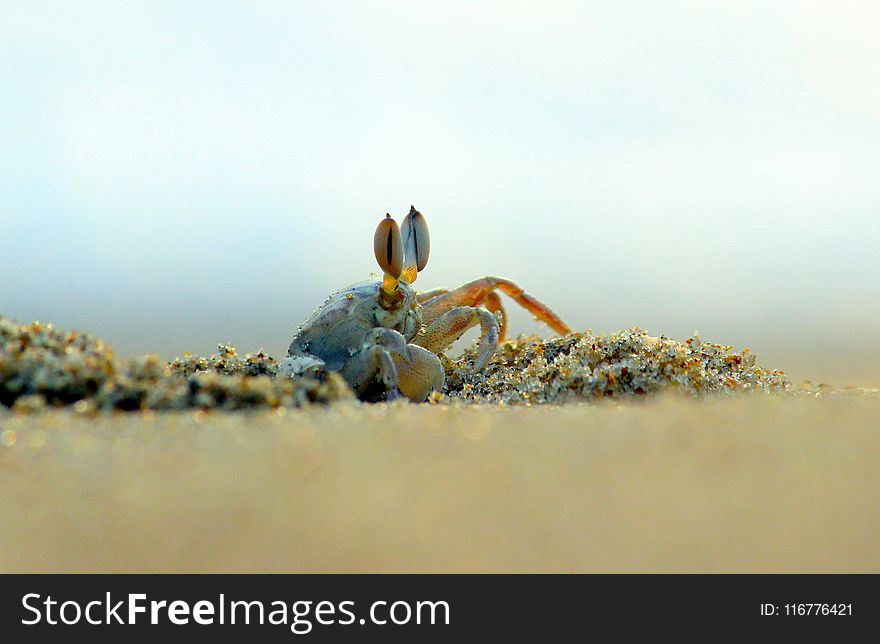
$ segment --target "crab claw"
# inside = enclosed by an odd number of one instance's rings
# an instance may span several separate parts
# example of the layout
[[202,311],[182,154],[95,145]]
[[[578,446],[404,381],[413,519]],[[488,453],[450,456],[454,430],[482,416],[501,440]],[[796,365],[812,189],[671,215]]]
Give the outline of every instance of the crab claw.
[[411,355],[409,347],[406,340],[403,335],[393,329],[383,328],[375,328],[372,333],[372,343],[383,347],[392,354],[400,357],[407,363],[411,361]]

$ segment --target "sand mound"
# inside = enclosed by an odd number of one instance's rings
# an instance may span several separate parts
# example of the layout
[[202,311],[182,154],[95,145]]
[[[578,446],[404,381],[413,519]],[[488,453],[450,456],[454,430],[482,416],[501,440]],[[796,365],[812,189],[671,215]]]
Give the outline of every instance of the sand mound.
[[[68,332],[37,322],[25,325],[0,317],[0,404],[25,410],[76,404],[82,409],[163,410],[196,408],[225,410],[300,406],[353,398],[352,392],[336,373],[319,380],[305,378],[294,381],[277,378],[277,361],[262,352],[240,357],[233,346],[219,345],[218,352],[206,358],[187,354],[167,364],[154,354],[120,362],[104,342],[88,333]],[[791,387],[783,372],[763,369],[747,349],[738,352],[729,346],[705,342],[696,337],[680,342],[634,329],[605,337],[584,332],[547,340],[523,336],[502,343],[492,361],[482,371],[474,373],[475,348],[467,349],[459,359],[443,358],[447,374],[445,391],[432,397],[432,402],[516,404],[559,404],[610,397],[623,398],[648,395],[663,390],[675,390],[694,396],[744,391],[789,392]]]
[[123,361],[116,360],[112,350],[101,340],[89,334],[62,331],[49,324],[33,323],[25,326],[0,317],[0,403],[24,410],[38,410],[47,405],[59,406],[74,404],[81,410],[98,409],[138,410],[143,409],[168,410],[195,408],[228,410],[273,407],[295,407],[353,397],[342,377],[332,374],[322,381],[306,378],[295,381],[274,378],[275,361],[261,353],[240,358],[233,347],[221,345],[218,353],[207,359],[187,356],[167,364],[154,354]]
[[731,346],[702,342],[697,336],[680,343],[665,337],[653,337],[637,328],[614,335],[603,336],[585,332],[547,340],[522,336],[501,345],[491,363],[478,373],[473,372],[472,367],[477,355],[475,349],[468,349],[460,359],[447,365],[446,396],[471,402],[517,404],[563,403],[594,398],[639,396],[670,388],[693,396],[741,391],[784,392],[791,388],[784,372],[768,370],[757,365],[755,356],[747,349],[737,352]]

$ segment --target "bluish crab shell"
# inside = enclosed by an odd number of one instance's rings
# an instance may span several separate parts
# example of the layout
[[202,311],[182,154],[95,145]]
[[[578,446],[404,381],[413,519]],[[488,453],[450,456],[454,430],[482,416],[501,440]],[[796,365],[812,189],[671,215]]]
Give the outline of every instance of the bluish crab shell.
[[363,348],[366,335],[376,327],[391,328],[401,333],[410,342],[422,325],[415,293],[411,286],[401,280],[399,287],[404,292],[404,298],[399,307],[391,312],[379,307],[379,290],[383,282],[373,280],[355,283],[334,294],[307,319],[290,344],[288,356],[311,355],[325,361],[327,370],[338,371],[353,354]]

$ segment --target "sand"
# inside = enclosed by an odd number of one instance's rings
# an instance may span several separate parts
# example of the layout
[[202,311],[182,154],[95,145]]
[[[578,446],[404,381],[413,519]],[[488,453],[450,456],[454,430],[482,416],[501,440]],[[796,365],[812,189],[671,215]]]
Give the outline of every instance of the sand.
[[880,571],[880,398],[868,395],[835,395],[797,398],[752,394],[704,401],[664,395],[647,401],[552,407],[522,407],[336,403],[327,407],[265,412],[78,413],[60,410],[31,415],[0,411],[0,570],[7,572],[163,571],[366,572],[602,571],[801,572]]
[[[351,390],[338,373],[317,373],[291,380],[280,376],[279,361],[261,351],[241,357],[234,347],[220,344],[217,353],[206,358],[187,354],[166,364],[154,354],[120,361],[102,340],[86,333],[62,330],[39,322],[21,324],[0,316],[0,404],[26,411],[78,404],[101,410],[146,410],[294,408],[354,398]],[[792,388],[784,372],[761,367],[751,351],[690,338],[681,342],[635,328],[610,335],[596,335],[588,330],[550,339],[521,336],[500,344],[490,362],[475,370],[476,349],[471,347],[456,359],[441,355],[445,373],[445,387],[431,396],[431,402],[516,405],[573,403],[606,398],[633,398],[672,390],[696,396],[752,391],[787,393]],[[379,399],[385,399],[384,386],[379,386]]]
[[680,342],[635,329],[604,337],[585,332],[557,339],[517,338],[503,345],[483,372],[472,372],[473,350],[444,361],[448,384],[426,404],[358,402],[339,377],[293,382],[274,377],[276,361],[262,353],[241,356],[225,345],[209,358],[188,355],[167,364],[152,355],[121,362],[100,339],[39,324],[21,325],[0,319],[0,572],[880,572],[880,396],[875,389],[790,384],[783,372],[762,368],[748,351],[691,338]]

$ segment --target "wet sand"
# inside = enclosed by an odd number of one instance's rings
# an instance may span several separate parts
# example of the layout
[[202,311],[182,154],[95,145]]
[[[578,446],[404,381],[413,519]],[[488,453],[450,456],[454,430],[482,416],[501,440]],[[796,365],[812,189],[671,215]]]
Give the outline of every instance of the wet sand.
[[98,413],[84,407],[27,414],[0,409],[0,572],[222,572],[423,572],[548,571],[629,572],[880,571],[880,397],[870,393],[834,393],[805,396],[753,393],[693,400],[673,395],[565,406],[363,405],[348,401],[297,409],[249,412],[210,411]]

